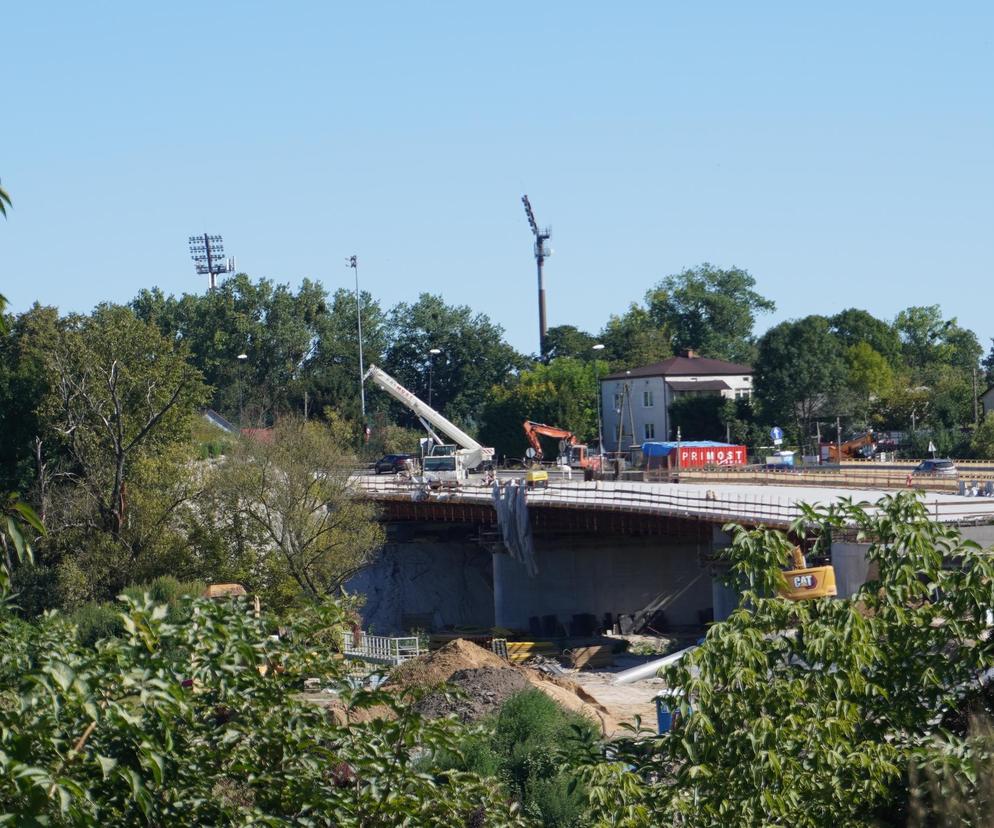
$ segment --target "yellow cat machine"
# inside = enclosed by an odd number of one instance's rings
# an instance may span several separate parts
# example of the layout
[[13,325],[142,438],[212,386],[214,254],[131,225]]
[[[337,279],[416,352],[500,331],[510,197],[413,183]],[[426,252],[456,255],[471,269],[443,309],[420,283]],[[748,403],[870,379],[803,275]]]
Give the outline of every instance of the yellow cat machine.
[[527,488],[548,488],[549,477],[548,472],[540,468],[532,468],[526,471],[525,478],[525,484]]
[[781,596],[793,601],[810,600],[828,596],[837,596],[837,590],[834,570],[832,566],[822,566],[808,567],[805,556],[799,547],[795,547],[792,551],[793,568],[783,572],[787,583],[786,589],[781,591]]

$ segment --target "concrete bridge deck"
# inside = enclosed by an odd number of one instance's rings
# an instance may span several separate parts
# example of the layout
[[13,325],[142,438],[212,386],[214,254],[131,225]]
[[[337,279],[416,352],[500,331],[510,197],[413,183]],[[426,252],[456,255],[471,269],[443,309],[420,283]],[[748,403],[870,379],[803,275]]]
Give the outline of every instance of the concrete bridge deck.
[[[715,524],[730,522],[786,528],[802,514],[800,504],[826,506],[847,497],[858,503],[866,503],[868,511],[873,512],[877,502],[896,490],[790,485],[746,485],[706,483],[658,483],[599,481],[588,482],[560,480],[551,482],[548,488],[528,490],[529,506],[573,510],[609,511],[662,516]],[[397,477],[357,475],[356,482],[374,500],[492,507],[493,487],[480,481],[450,489],[433,490],[422,484]],[[994,497],[970,497],[938,492],[922,492],[923,502],[937,521],[961,525],[994,524]]]

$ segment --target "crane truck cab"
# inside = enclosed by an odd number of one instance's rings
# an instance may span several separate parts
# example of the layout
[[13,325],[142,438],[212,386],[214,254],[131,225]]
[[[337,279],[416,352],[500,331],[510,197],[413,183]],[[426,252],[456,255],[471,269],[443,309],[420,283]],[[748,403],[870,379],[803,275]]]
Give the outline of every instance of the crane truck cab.
[[468,473],[461,462],[461,458],[456,454],[430,455],[423,458],[423,475],[430,482],[462,482],[466,480]]

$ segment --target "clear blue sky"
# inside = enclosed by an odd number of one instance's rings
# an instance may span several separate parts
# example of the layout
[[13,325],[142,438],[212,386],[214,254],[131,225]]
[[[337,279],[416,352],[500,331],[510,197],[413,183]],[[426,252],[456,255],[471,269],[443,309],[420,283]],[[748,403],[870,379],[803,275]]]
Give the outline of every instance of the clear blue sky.
[[332,289],[350,283],[344,257],[357,252],[363,284],[388,306],[428,290],[490,314],[522,351],[537,349],[534,260],[520,195],[529,193],[540,223],[552,225],[554,254],[546,270],[550,325],[569,323],[594,331],[663,276],[704,261],[747,268],[779,310],[760,319],[760,330],[781,319],[859,306],[887,319],[907,305],[938,303],[990,345],[994,291],[994,5],[988,2],[792,3],[329,3],[18,3],[7,1],[0,15],[4,62],[0,117],[0,179],[15,201],[7,222],[0,224],[0,289],[20,311],[36,300],[83,311],[102,300],[125,301],[146,285],[177,293],[205,289],[188,259],[187,236],[219,232],[245,272],[295,284],[307,275]]

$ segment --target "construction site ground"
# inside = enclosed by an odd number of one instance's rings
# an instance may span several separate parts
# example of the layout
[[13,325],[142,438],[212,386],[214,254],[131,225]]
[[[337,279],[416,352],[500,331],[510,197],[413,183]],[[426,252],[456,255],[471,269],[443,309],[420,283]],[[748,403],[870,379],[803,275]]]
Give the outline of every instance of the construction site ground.
[[[488,650],[461,639],[450,642],[440,649],[410,661],[390,671],[385,688],[400,691],[414,687],[433,687],[447,682],[463,691],[465,698],[447,697],[441,693],[432,694],[417,704],[417,709],[428,717],[451,715],[469,721],[494,712],[509,695],[529,687],[540,690],[565,708],[589,717],[599,724],[604,738],[626,735],[623,723],[634,724],[637,716],[641,717],[642,728],[656,728],[654,696],[665,686],[661,679],[650,678],[622,685],[612,684],[619,673],[657,658],[694,641],[650,636],[629,636],[641,654],[618,653],[610,667],[579,670],[565,668],[550,660],[540,659],[531,664],[512,665]],[[335,695],[312,691],[304,697],[327,708],[342,723],[346,722],[345,710]],[[393,715],[388,709],[373,709],[350,712],[348,718],[354,722]]]

